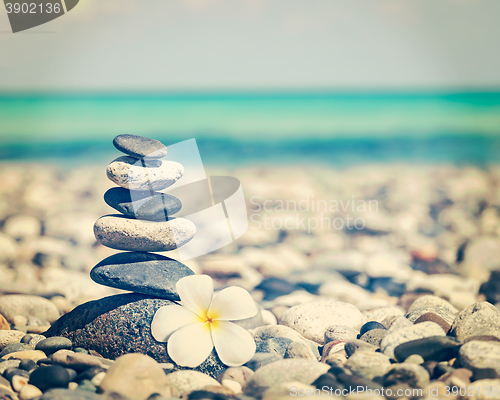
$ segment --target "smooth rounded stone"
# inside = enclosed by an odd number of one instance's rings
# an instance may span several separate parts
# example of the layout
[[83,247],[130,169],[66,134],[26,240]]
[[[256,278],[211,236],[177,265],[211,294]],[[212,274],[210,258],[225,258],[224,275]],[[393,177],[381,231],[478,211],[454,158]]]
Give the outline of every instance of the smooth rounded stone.
[[[0,330],[10,330],[10,325],[4,316],[0,314]],[[18,325],[15,322],[14,320],[14,325]]]
[[36,368],[36,362],[30,359],[23,359],[19,364],[19,368],[28,371],[30,371]]
[[15,316],[20,315],[36,317],[52,323],[59,318],[60,314],[56,306],[49,300],[39,296],[27,295],[5,295],[0,297],[0,312],[8,321],[12,323]]
[[232,380],[239,383],[243,387],[245,387],[247,383],[253,375],[254,373],[250,368],[243,366],[238,367],[231,367],[222,373],[218,378],[219,381]]
[[39,397],[43,395],[43,392],[37,387],[33,385],[28,384],[24,386],[23,387],[20,392],[19,395],[20,400],[31,400]]
[[381,330],[386,330],[386,328],[382,323],[375,321],[371,321],[367,322],[361,327],[359,332],[359,336],[361,336],[370,331],[371,330],[377,329],[378,330],[383,329]]
[[383,338],[388,334],[388,330],[386,329],[373,329],[368,331],[360,337],[360,340],[364,341],[368,343],[377,347],[380,347],[380,344]]
[[41,360],[47,358],[47,357],[44,352],[37,350],[23,350],[25,351],[12,352],[2,357],[3,359],[7,359],[14,358],[22,360],[25,359],[29,359],[35,361]]
[[324,362],[326,358],[330,355],[332,355],[338,353],[345,354],[345,346],[346,342],[340,341],[336,341],[338,342],[330,342],[325,345],[322,350],[321,357],[321,361]]
[[298,341],[306,339],[302,335],[295,330],[286,326],[282,325],[274,325],[272,326],[263,326],[250,330],[250,334],[251,333],[255,340],[265,340],[275,338],[287,338],[293,341]]
[[365,319],[365,321],[375,321],[383,323],[385,319],[390,317],[397,316],[404,316],[405,312],[403,308],[398,306],[385,306],[383,307],[379,307],[361,311],[361,312]]
[[288,345],[285,353],[284,358],[300,358],[313,360],[317,360],[316,356],[311,349],[312,348],[303,342],[293,342]]
[[11,382],[12,388],[17,392],[19,392],[23,389],[21,388],[27,384],[28,384],[29,378],[24,376],[16,375],[12,378]]
[[133,400],[144,400],[154,393],[158,393],[167,397],[171,396],[171,391],[165,373],[159,364],[155,360],[148,356],[143,354],[126,354],[117,359],[107,372],[105,377],[101,383],[100,387],[103,391],[116,392],[129,397]]
[[350,327],[339,325],[333,325],[328,327],[325,333],[325,343],[336,341],[347,341],[352,339],[356,339],[358,335],[358,330]]
[[471,341],[464,344],[460,349],[459,354],[459,358],[461,366],[472,370],[476,369],[491,368],[495,369],[498,374],[500,374],[500,342]]
[[426,386],[429,382],[430,378],[429,374],[426,369],[421,366],[416,364],[405,363],[403,364],[399,364],[393,365],[384,377],[384,386],[389,386],[394,385],[400,383],[406,383],[412,387],[417,388],[422,388]]
[[452,325],[449,323],[441,317],[433,312],[429,312],[429,313],[424,314],[417,319],[414,323],[414,324],[418,324],[424,322],[429,322],[427,321],[433,322],[439,325],[443,330],[446,334],[450,329]]
[[106,375],[106,372],[102,371],[94,375],[91,380],[91,383],[97,387],[100,387],[101,384]]
[[243,392],[242,391],[243,389],[241,384],[233,380],[225,379],[221,381],[222,386],[229,388],[234,394],[238,394]]
[[21,344],[22,343],[28,344],[31,340],[33,337],[33,335],[29,334],[25,334],[21,340]]
[[[418,320],[423,316],[431,313],[435,315],[445,321],[445,327],[452,324],[455,318],[455,313],[454,313],[443,307],[424,307],[422,308],[418,308],[414,309],[406,314],[405,317],[411,322],[415,324],[417,320]],[[438,319],[438,321],[442,321]]]
[[413,340],[421,339],[426,337],[437,336],[444,336],[445,334],[440,326],[432,322],[424,322],[419,324],[388,333],[381,342],[380,346],[383,353],[392,358],[395,358],[394,349],[401,344]]
[[353,371],[360,373],[372,381],[375,377],[382,376],[391,369],[391,365],[390,358],[383,354],[371,351],[366,351],[358,350],[353,355],[348,358],[344,365],[346,367]]
[[363,317],[358,309],[351,304],[335,301],[315,301],[293,307],[286,311],[282,316],[279,322],[280,325],[284,325],[294,329],[307,338],[322,345],[325,344],[325,333],[328,328],[333,325],[342,325],[357,329],[363,324]]
[[32,338],[29,340],[28,345],[32,348],[34,349],[39,342],[47,338],[45,337],[47,336],[35,334],[37,335],[32,335]]
[[26,350],[30,350],[32,349],[28,345],[21,343],[14,343],[7,345],[0,353],[0,358],[2,358],[6,355],[10,353],[22,351]]
[[462,310],[457,314],[455,319],[449,332],[449,336],[454,336],[458,339],[464,341],[468,338],[474,336],[489,335],[494,336],[500,339],[500,311],[490,303],[484,302],[479,303],[475,303]]
[[129,397],[126,398],[118,394],[112,394],[108,398],[106,394],[100,395],[90,392],[85,391],[68,389],[63,389],[59,388],[57,389],[51,389],[44,393],[42,397],[38,400],[129,400]]
[[[55,336],[63,336],[71,340],[74,346],[96,351],[104,357],[110,359],[115,359],[124,354],[137,353],[147,354],[160,363],[173,363],[166,350],[166,343],[159,343],[152,337],[150,327],[155,313],[160,307],[175,304],[171,301],[134,293],[115,295],[82,304],[63,316],[53,324],[46,334],[48,337]],[[220,361],[214,351],[196,370],[215,376],[227,368]]]
[[[78,374],[76,378],[72,379],[74,380],[72,381],[79,382],[86,379],[92,381],[97,375],[102,373],[105,375],[107,370],[101,367],[91,367],[87,368]],[[101,375],[102,379],[105,376]]]
[[411,322],[406,318],[404,316],[400,316],[395,318],[395,319],[391,321],[390,325],[386,323],[388,321],[384,321],[384,326],[388,327],[388,331],[390,332],[394,332],[401,329],[407,328],[413,326],[412,322]]
[[59,351],[53,355],[52,359],[54,363],[57,363],[80,371],[85,370],[91,367],[95,367],[104,368],[108,363],[112,363],[111,361],[98,357],[89,354],[69,352],[62,353],[64,352]]
[[256,353],[265,353],[278,354],[282,359],[285,355],[285,353],[289,344],[292,343],[292,340],[285,338],[273,338],[271,339],[256,341]]
[[363,351],[371,351],[375,352],[378,348],[378,346],[375,346],[364,341],[358,339],[354,339],[345,343],[344,349],[348,357],[352,356],[355,352],[362,350]]
[[271,311],[264,309],[261,310],[261,314],[263,321],[264,325],[277,325],[277,318]]
[[[286,400],[292,398],[296,396],[304,396],[305,398],[314,397],[318,397],[314,395],[316,387],[312,385],[305,384],[301,382],[293,381],[288,382],[284,382],[273,385],[267,389],[265,391],[262,396],[262,400]],[[245,396],[245,400],[253,398],[254,397]]]
[[404,363],[417,364],[419,365],[424,363],[425,361],[423,357],[421,355],[417,354],[413,354],[404,360]]
[[264,325],[263,319],[261,311],[262,311],[262,307],[257,303],[255,303],[257,309],[257,313],[253,316],[249,318],[241,320],[233,321],[232,322],[237,325],[241,326],[243,328],[248,330],[257,328]]
[[40,350],[47,354],[52,354],[59,350],[67,349],[71,349],[73,343],[69,339],[62,337],[51,337],[42,340],[36,344],[35,350]]
[[248,383],[244,393],[251,396],[256,396],[263,393],[268,388],[276,384],[292,381],[297,381],[303,383],[310,384],[316,380],[319,376],[327,372],[330,367],[326,364],[308,360],[300,359],[286,359],[263,366],[256,371]]
[[18,368],[20,365],[21,361],[19,360],[0,360],[0,375],[4,375],[3,374],[7,369],[12,368]]
[[473,397],[474,400],[496,400],[499,398],[499,394],[492,389],[495,388],[500,388],[500,379],[481,379],[483,380],[478,380],[469,384],[467,389],[477,397]]
[[125,252],[113,255],[103,260],[94,267],[89,274],[92,280],[102,285],[112,287],[174,300],[180,300],[176,290],[176,284],[178,280],[186,276],[194,275],[193,271],[179,261],[158,254],[137,252]]
[[413,354],[417,354],[423,357],[424,361],[435,361],[439,362],[443,361],[447,361],[457,357],[461,346],[461,342],[453,338],[446,336],[437,336],[433,337],[428,337],[420,339],[408,341],[397,346],[394,350],[395,357],[400,363]]
[[105,202],[111,207],[128,217],[144,220],[159,221],[168,221],[169,217],[177,213],[182,207],[181,201],[176,197],[163,193],[147,191],[132,191],[119,187],[115,187],[108,190],[104,195]]
[[25,336],[25,333],[15,330],[0,330],[0,350],[2,350],[7,346],[16,343],[20,343],[21,339]]
[[416,309],[421,308],[429,307],[436,308],[440,308],[440,307],[448,309],[452,313],[456,314],[459,310],[455,307],[448,301],[444,299],[437,296],[431,295],[424,295],[419,297],[409,306],[408,311],[410,312]]
[[113,141],[115,148],[124,153],[137,158],[148,158],[157,159],[165,157],[167,154],[167,147],[157,140],[136,135],[127,134],[123,134],[115,137]]
[[97,220],[94,226],[94,233],[97,240],[103,245],[114,249],[147,252],[158,252],[174,250],[188,242],[196,235],[196,226],[189,220],[182,218],[173,219],[167,222],[161,222],[147,221],[127,218],[121,215],[105,215]]
[[144,191],[153,190],[153,191],[165,189],[172,185],[182,177],[184,173],[184,167],[180,164],[173,161],[151,160],[141,160],[128,156],[121,156],[112,161],[108,166],[106,171],[109,179],[117,185],[130,190]]
[[12,368],[7,370],[6,370],[3,375],[8,381],[12,381],[13,377],[16,376],[29,377],[29,375],[26,371],[16,368]]
[[97,393],[97,388],[91,381],[87,380],[82,380],[78,385],[76,389],[77,390],[81,390],[95,393],[96,391]]
[[60,366],[42,366],[31,372],[30,377],[29,384],[37,387],[44,392],[51,388],[63,388],[67,387],[70,381],[70,377],[68,371],[64,368]]
[[207,386],[220,386],[220,383],[213,378],[207,375],[197,371],[177,371],[166,375],[166,380],[167,384],[172,390],[172,396],[177,397],[185,397],[193,391],[202,389]]
[[273,353],[255,353],[253,357],[246,363],[244,365],[253,371],[257,370],[263,366],[280,360],[283,358],[277,354]]

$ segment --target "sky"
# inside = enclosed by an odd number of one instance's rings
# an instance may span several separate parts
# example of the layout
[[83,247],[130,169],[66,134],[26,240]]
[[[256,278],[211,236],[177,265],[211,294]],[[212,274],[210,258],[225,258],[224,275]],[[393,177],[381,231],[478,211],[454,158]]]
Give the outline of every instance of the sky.
[[296,90],[386,90],[413,89],[493,90],[500,88],[500,55],[498,39],[500,35],[500,1],[495,0],[152,0],[80,0],[79,4],[65,16],[27,31],[12,34],[3,2],[0,6],[0,92],[23,91],[131,91]]

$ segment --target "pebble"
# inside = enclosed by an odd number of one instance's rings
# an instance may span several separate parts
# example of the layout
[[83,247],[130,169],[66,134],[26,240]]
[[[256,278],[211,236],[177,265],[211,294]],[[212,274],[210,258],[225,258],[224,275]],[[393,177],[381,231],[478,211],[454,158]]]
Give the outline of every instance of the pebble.
[[227,379],[223,379],[221,382],[222,385],[230,389],[233,393],[237,394],[241,393],[243,389],[240,383],[236,382],[237,381]]
[[387,320],[384,320],[384,326],[389,329],[387,330],[390,332],[394,332],[401,329],[413,326],[413,325],[408,319],[403,316],[399,316],[391,320],[389,324]]
[[448,309],[452,313],[456,314],[458,312],[457,308],[453,306],[450,302],[444,299],[437,296],[431,295],[424,295],[420,296],[409,306],[408,311],[412,311],[419,308],[431,307],[434,308],[440,308],[440,307]]
[[25,359],[29,359],[35,361],[41,360],[47,358],[46,354],[44,352],[37,350],[23,350],[25,351],[12,352],[8,354],[3,356],[2,359],[7,359],[14,358],[22,360]]
[[310,346],[303,342],[293,342],[288,345],[285,353],[284,358],[300,358],[313,360],[317,359],[316,355],[312,351]]
[[324,361],[330,354],[334,354],[340,352],[345,354],[345,343],[347,342],[342,341],[339,341],[335,342],[330,342],[323,346],[322,353],[322,359],[320,360]]
[[243,366],[238,367],[230,367],[220,375],[221,382],[224,380],[232,380],[239,383],[243,387],[245,387],[247,383],[254,373],[250,368]]
[[278,354],[282,358],[284,358],[288,345],[293,341],[287,338],[271,338],[271,339],[256,341],[256,353],[263,353]]
[[404,363],[418,364],[419,365],[424,363],[425,361],[423,357],[421,355],[417,354],[413,354],[404,360]]
[[383,329],[381,330],[386,330],[386,328],[382,323],[375,321],[370,321],[366,323],[360,328],[359,335],[360,336],[362,336],[363,335],[371,330],[377,329],[378,330]]
[[37,343],[35,350],[40,350],[47,354],[52,354],[59,350],[66,349],[71,349],[73,343],[68,339],[63,337],[59,337],[55,336],[57,337],[52,337],[44,339]]
[[[47,332],[47,336],[63,336],[71,340],[74,346],[96,351],[107,359],[115,359],[124,354],[133,353],[139,353],[151,355],[159,363],[172,363],[164,343],[159,343],[152,337],[150,327],[154,314],[160,307],[175,304],[168,300],[135,293],[128,293],[110,296],[97,300],[85,303],[75,308],[55,322]],[[218,359],[213,352],[196,370],[215,376],[227,368]],[[94,334],[99,331],[99,335]],[[108,343],[113,343],[112,347]]]
[[123,252],[111,256],[103,260],[99,263],[91,270],[90,275],[93,281],[103,285],[116,288],[175,300],[179,300],[175,285],[180,278],[194,274],[192,270],[180,262],[176,260],[157,254],[136,252]]
[[354,353],[360,350],[367,351],[375,351],[379,348],[378,347],[361,340],[357,339],[353,339],[345,343],[345,347],[344,348],[348,357],[352,356]]
[[385,319],[392,317],[400,316],[404,316],[405,312],[403,308],[398,306],[385,306],[383,307],[379,307],[361,311],[361,312],[365,319],[365,321],[375,321],[383,323]]
[[220,386],[220,383],[213,378],[197,371],[183,370],[185,371],[179,371],[173,372],[167,375],[166,376],[167,385],[172,389],[172,396],[177,397],[185,397],[193,391],[202,389],[207,386]]
[[41,366],[33,371],[30,375],[29,384],[37,387],[44,392],[51,388],[67,388],[70,378],[68,371],[64,368],[60,366]]
[[24,376],[16,375],[12,378],[11,383],[12,387],[16,392],[20,392],[25,385],[28,384],[29,378]]
[[97,387],[100,387],[101,384],[106,375],[106,372],[102,371],[94,375],[91,380],[91,383]]
[[472,370],[477,369],[492,368],[496,370],[497,374],[500,374],[500,342],[471,341],[466,343],[460,348],[459,355],[460,364],[464,367]]
[[44,395],[38,400],[130,400],[127,396],[127,398],[119,394],[110,394],[98,395],[94,393],[84,391],[67,389],[59,389],[52,389],[44,393]]
[[1,360],[0,363],[0,375],[4,375],[3,374],[7,369],[12,368],[18,368],[20,365],[21,360]]
[[160,252],[173,250],[183,245],[191,240],[194,236],[196,232],[196,226],[189,220],[182,218],[174,219],[168,222],[162,222],[146,221],[127,218],[121,215],[105,215],[97,220],[94,226],[94,233],[97,240],[103,245],[115,249],[120,250]]
[[4,316],[0,314],[0,330],[10,330],[10,326],[8,322]]
[[245,394],[252,396],[257,396],[261,394],[267,389],[273,385],[285,382],[296,381],[308,384],[312,383],[321,375],[327,372],[330,367],[326,364],[308,360],[300,359],[285,359],[264,366],[260,368],[255,372],[245,388]]
[[0,353],[0,358],[2,358],[6,355],[10,353],[22,351],[31,349],[29,345],[21,343],[13,343],[4,347],[4,348]]
[[347,341],[352,339],[356,339],[358,335],[358,330],[350,327],[339,325],[333,325],[329,326],[325,332],[325,343],[339,341]]
[[127,134],[123,134],[115,137],[113,141],[115,148],[124,153],[137,158],[150,158],[157,159],[165,157],[167,153],[167,147],[157,140],[136,135]]
[[47,338],[43,335],[32,335],[31,339],[29,340],[28,345],[32,348],[36,348],[36,345],[41,341]]
[[413,325],[406,328],[403,328],[393,332],[388,333],[381,342],[380,346],[383,353],[392,358],[394,358],[394,349],[401,344],[413,340],[434,336],[444,336],[444,332],[440,326],[432,322],[424,322],[417,325]]
[[22,315],[15,315],[13,319],[13,324],[16,326],[26,326],[28,323],[28,319],[26,316]]
[[20,315],[36,317],[52,323],[59,318],[60,314],[55,305],[49,300],[39,296],[27,295],[5,295],[0,297],[0,312],[9,322],[13,323],[15,316]]
[[30,371],[36,368],[36,363],[34,360],[28,359],[24,359],[20,361],[19,368],[24,369],[22,370]]
[[394,350],[395,358],[401,362],[413,354],[417,354],[423,357],[424,361],[435,361],[439,362],[443,361],[447,361],[457,357],[462,343],[455,339],[447,336],[436,336],[434,337],[430,337],[409,341],[398,346]]
[[25,335],[24,333],[16,330],[0,330],[0,350],[2,350],[7,346],[14,343],[19,343],[21,340]]
[[430,312],[420,316],[413,324],[417,324],[428,321],[433,322],[439,325],[443,330],[446,334],[450,329],[452,324],[448,322],[438,315],[432,312]]
[[364,341],[368,343],[377,347],[380,347],[380,344],[383,339],[388,333],[387,329],[383,328],[385,329],[373,329],[368,331],[360,337],[360,340]]
[[[123,188],[131,190],[144,191],[154,190],[155,191],[165,189],[172,185],[182,177],[184,173],[184,167],[179,163],[172,161],[150,160],[141,160],[128,156],[121,156],[112,161],[107,168],[107,175],[110,180]],[[144,163],[146,168],[142,167]]]
[[490,303],[484,302],[479,303],[475,303],[462,310],[457,314],[455,319],[449,332],[449,336],[454,336],[458,339],[464,341],[468,338],[473,336],[488,335],[494,336],[500,339],[500,311]]
[[391,369],[391,365],[390,358],[383,354],[370,351],[357,350],[345,363],[344,366],[348,368],[352,371],[355,371],[362,374],[369,379],[372,380],[377,377],[382,376]]
[[283,314],[279,322],[280,325],[284,325],[294,329],[307,338],[322,345],[325,344],[325,331],[332,325],[342,325],[357,329],[363,324],[363,317],[358,309],[351,304],[334,301],[316,301],[292,307]]
[[29,384],[23,386],[19,394],[19,396],[20,400],[31,400],[39,397],[43,395],[43,392],[37,387],[33,385]]
[[169,387],[165,373],[159,364],[154,360],[148,356],[141,354],[127,354],[118,358],[109,369],[101,383],[100,388],[105,391],[116,392],[135,400],[144,400],[154,393],[158,393],[167,397],[171,396],[171,391]]
[[434,314],[442,319],[451,326],[455,318],[455,314],[450,311],[446,308],[442,307],[425,307],[421,308],[417,308],[412,310],[408,312],[405,316],[410,322],[415,323],[420,318],[424,315],[431,313]]
[[54,362],[74,369],[79,371],[84,370],[90,367],[105,367],[110,362],[102,358],[94,356],[89,354],[69,352],[62,353],[62,351],[59,351],[58,354],[54,354],[53,358],[52,358]]
[[181,201],[176,197],[163,193],[147,191],[132,191],[119,187],[115,187],[108,190],[104,195],[105,202],[111,207],[128,217],[144,220],[159,221],[168,221],[170,217],[177,213],[182,207]]
[[250,332],[253,336],[255,340],[263,340],[275,338],[287,338],[293,341],[298,341],[306,339],[302,335],[295,330],[286,326],[282,325],[275,325],[271,326],[263,326],[250,330]]
[[279,355],[274,353],[255,353],[254,356],[244,365],[253,371],[255,371],[262,367],[263,366],[280,360],[283,358]]
[[410,363],[399,364],[393,365],[383,378],[384,386],[389,386],[394,385],[400,383],[405,383],[414,388],[422,388],[426,386],[429,382],[430,378],[429,374],[426,369],[419,365]]

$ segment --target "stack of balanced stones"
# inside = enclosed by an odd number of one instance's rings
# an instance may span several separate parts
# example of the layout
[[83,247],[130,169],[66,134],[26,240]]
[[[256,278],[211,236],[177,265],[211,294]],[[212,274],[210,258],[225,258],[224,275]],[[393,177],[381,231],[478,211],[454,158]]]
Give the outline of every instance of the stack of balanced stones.
[[119,186],[109,189],[104,196],[104,202],[122,214],[106,215],[98,219],[94,226],[95,237],[103,245],[114,249],[127,251],[106,258],[93,268],[90,275],[95,282],[107,286],[174,300],[178,299],[175,284],[182,277],[194,274],[187,266],[175,260],[153,252],[161,252],[173,250],[183,245],[192,239],[197,231],[195,225],[187,219],[173,217],[182,207],[180,200],[173,196],[158,192],[169,187],[181,178],[184,172],[183,166],[177,162],[160,160],[167,155],[167,147],[157,140],[134,135],[118,135],[113,142],[114,146],[127,155],[116,158],[107,167],[107,177]]

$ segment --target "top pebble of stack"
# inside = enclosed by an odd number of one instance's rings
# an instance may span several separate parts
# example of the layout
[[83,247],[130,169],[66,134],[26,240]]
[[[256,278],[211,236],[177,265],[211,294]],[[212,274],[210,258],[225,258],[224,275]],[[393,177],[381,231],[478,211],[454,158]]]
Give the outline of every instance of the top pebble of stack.
[[116,149],[135,158],[160,159],[166,156],[167,152],[167,147],[157,140],[129,134],[122,134],[124,135],[119,135],[114,138],[113,143]]

